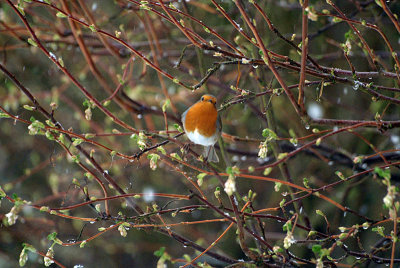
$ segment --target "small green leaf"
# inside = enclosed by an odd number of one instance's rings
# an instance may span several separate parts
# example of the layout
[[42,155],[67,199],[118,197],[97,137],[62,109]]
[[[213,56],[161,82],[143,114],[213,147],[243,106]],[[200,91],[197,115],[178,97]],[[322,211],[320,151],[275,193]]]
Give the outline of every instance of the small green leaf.
[[173,123],[174,128],[178,130],[179,132],[183,132],[183,130],[181,126],[179,124],[175,123],[174,125]]
[[197,179],[202,179],[207,175],[209,174],[206,173],[201,173],[197,175]]
[[148,153],[147,158],[150,159],[150,167],[152,170],[156,170],[157,166],[157,163],[160,158],[161,157],[157,154],[149,154]]
[[0,200],[5,197],[7,196],[5,192],[1,187],[0,185]]
[[62,132],[59,136],[59,138],[58,138],[61,144],[65,144],[66,141],[65,136]]
[[280,203],[279,204],[280,207],[282,208],[286,201],[286,199],[282,199]]
[[87,139],[91,139],[95,137],[95,134],[91,133],[87,133],[86,135],[85,133],[85,138]]
[[316,235],[317,232],[312,230],[310,231],[309,232],[307,236],[308,237],[310,237]]
[[75,163],[79,163],[80,161],[80,155],[72,155],[71,158]]
[[50,234],[47,236],[47,238],[49,241],[54,241],[57,237],[57,232],[54,232]]
[[95,207],[96,210],[99,214],[101,211],[101,204],[96,204]]
[[166,155],[166,151],[163,146],[159,146],[158,148],[157,146],[157,151],[161,152],[163,155]]
[[165,247],[161,247],[161,248],[155,251],[154,254],[155,256],[160,257],[164,254],[166,248]]
[[21,251],[19,259],[19,263],[20,267],[23,267],[26,263],[28,259],[28,255],[25,249],[25,248]]
[[313,245],[312,248],[313,253],[317,255],[319,255],[321,251],[322,247],[323,246],[316,244],[318,245]]
[[29,44],[35,47],[36,47],[39,45],[35,42],[37,41],[35,41],[31,38],[27,38],[29,39],[27,40]]
[[204,177],[208,174],[206,173],[201,173],[197,175],[197,180],[198,178],[197,182],[200,187],[203,183],[203,181]]
[[321,215],[319,216],[325,217],[325,214],[320,210],[316,210],[316,214]]
[[33,246],[27,243],[23,243],[24,250],[27,251],[33,252],[37,252],[36,248]]
[[170,104],[170,100],[168,99],[167,99],[162,106],[162,110],[164,113]]
[[80,248],[84,248],[87,243],[87,241],[85,240],[80,243]]
[[342,180],[346,180],[346,178],[343,174],[342,172],[338,171],[336,171],[335,174]]
[[282,183],[280,182],[275,182],[275,184],[274,188],[275,192],[279,192],[282,185]]
[[25,12],[23,7],[21,3],[18,3],[16,7],[17,7],[17,8],[23,16],[25,16]]
[[68,16],[66,15],[62,12],[57,12],[56,15],[57,17],[61,18],[65,18]]
[[262,133],[263,137],[264,137],[268,140],[276,140],[278,137],[275,132],[267,128],[263,129]]
[[171,153],[170,156],[175,159],[178,160],[182,161],[181,157],[176,153]]
[[124,224],[122,224],[118,226],[118,230],[120,233],[120,234],[122,237],[126,237],[127,235],[127,229],[126,229]]
[[48,120],[45,121],[48,126],[53,127],[57,127],[55,125],[52,121]]
[[61,66],[61,67],[65,67],[63,59],[60,57],[59,56],[58,61]]
[[10,118],[10,116],[8,114],[1,112],[0,113],[0,118]]
[[28,105],[24,105],[23,108],[27,110],[32,111],[36,108],[35,107]]
[[348,233],[342,233],[339,235],[339,239],[342,239],[340,240],[347,238],[348,237]]
[[273,168],[269,167],[265,169],[263,173],[264,176],[266,176],[270,174],[272,170],[272,169]]
[[91,103],[90,100],[86,99],[85,99],[82,104],[83,104],[84,107],[86,107],[90,108],[91,107]]
[[384,170],[378,167],[375,167],[374,170],[375,173],[381,177],[387,180],[390,180],[391,174],[389,169]]
[[289,153],[280,153],[277,158],[278,158],[278,160],[284,159],[288,154]]
[[73,139],[73,145],[76,146],[77,146],[84,142],[84,140],[80,138],[77,138]]
[[41,212],[49,212],[50,210],[50,208],[46,206],[42,206],[40,209]]
[[373,226],[372,231],[376,232],[383,237],[385,237],[384,231],[385,229],[385,227],[381,226],[376,226],[378,227],[374,227]]
[[309,183],[309,182],[308,178],[303,178],[303,183],[306,188],[310,188]]
[[[92,32],[97,32],[97,30],[94,24],[91,24],[89,27]],[[125,82],[121,83],[121,84],[125,84],[123,83]]]
[[292,222],[293,221],[289,220],[282,226],[283,231],[286,231],[284,232],[292,230],[293,224],[292,226]]
[[216,190],[214,192],[215,197],[218,199],[220,198],[221,190],[221,188],[220,187],[216,187]]

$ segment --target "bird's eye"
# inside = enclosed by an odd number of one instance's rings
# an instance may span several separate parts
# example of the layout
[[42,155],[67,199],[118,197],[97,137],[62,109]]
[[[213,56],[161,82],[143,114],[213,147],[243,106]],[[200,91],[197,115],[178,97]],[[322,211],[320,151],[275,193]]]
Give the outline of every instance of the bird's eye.
[[201,101],[204,101],[204,97],[201,97]]

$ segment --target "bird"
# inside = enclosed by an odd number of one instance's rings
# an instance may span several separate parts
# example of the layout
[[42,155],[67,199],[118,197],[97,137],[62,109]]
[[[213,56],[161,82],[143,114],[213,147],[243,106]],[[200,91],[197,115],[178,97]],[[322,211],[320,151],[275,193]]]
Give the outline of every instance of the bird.
[[203,154],[204,158],[211,162],[219,162],[219,158],[214,149],[214,145],[221,135],[222,123],[216,107],[216,103],[217,99],[212,95],[206,94],[201,97],[200,100],[191,106],[183,113],[181,118],[184,130],[189,140],[196,144],[204,146],[204,150]]

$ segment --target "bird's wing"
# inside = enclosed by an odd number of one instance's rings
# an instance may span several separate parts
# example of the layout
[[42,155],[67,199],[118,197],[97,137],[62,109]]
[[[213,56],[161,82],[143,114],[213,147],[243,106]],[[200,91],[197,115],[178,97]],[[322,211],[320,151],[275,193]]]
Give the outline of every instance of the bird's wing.
[[222,121],[220,116],[218,114],[217,123],[216,121],[217,125],[217,129],[219,130],[220,133],[222,129]]

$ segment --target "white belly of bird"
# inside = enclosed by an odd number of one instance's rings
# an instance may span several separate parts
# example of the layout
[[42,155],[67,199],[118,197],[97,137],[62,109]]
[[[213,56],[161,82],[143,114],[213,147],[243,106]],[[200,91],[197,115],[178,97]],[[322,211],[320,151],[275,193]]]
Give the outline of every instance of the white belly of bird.
[[199,144],[205,146],[211,146],[215,144],[218,138],[218,135],[214,135],[210,137],[205,137],[200,134],[197,130],[197,129],[193,132],[188,132],[186,133],[189,139],[196,144]]

